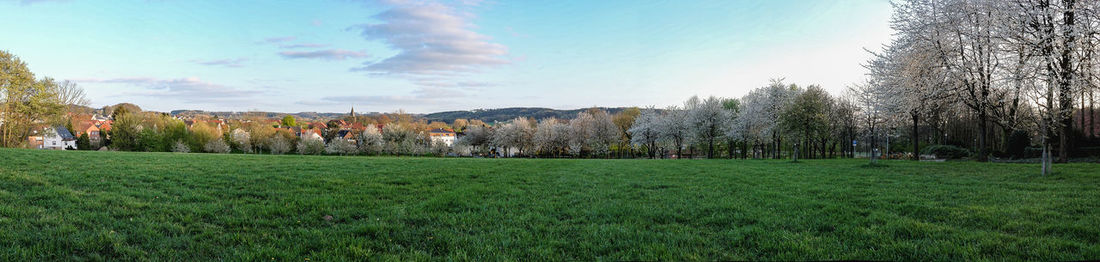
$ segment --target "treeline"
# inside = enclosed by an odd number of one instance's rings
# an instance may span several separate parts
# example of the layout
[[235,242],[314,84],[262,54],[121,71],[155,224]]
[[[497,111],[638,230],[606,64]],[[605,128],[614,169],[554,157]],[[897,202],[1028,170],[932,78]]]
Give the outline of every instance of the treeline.
[[768,86],[758,88],[741,98],[691,97],[680,106],[662,108],[628,109],[614,115],[595,109],[580,113],[572,121],[549,118],[537,122],[521,118],[497,127],[483,130],[469,129],[461,142],[476,148],[502,148],[518,150],[520,155],[548,157],[638,157],[661,158],[818,158],[854,157],[855,148],[848,141],[863,137],[858,133],[857,114],[858,108],[849,100],[834,97],[818,86],[801,87],[774,79]]
[[[331,120],[322,124],[297,123],[292,116],[286,116],[280,121],[273,122],[264,117],[245,117],[241,120],[203,120],[185,121],[163,113],[151,112],[131,112],[122,108],[116,108],[112,117],[114,121],[110,131],[101,133],[100,145],[77,146],[81,149],[94,149],[104,147],[111,150],[156,152],[181,152],[286,154],[291,153],[311,155],[327,154],[346,155],[394,155],[441,156],[454,152],[450,146],[431,140],[427,133],[430,129],[446,127],[439,123],[431,123],[404,115],[395,121],[387,123],[380,129],[373,123],[352,128],[345,120]],[[317,129],[318,133],[314,138],[307,134]],[[82,136],[79,141],[88,140]]]

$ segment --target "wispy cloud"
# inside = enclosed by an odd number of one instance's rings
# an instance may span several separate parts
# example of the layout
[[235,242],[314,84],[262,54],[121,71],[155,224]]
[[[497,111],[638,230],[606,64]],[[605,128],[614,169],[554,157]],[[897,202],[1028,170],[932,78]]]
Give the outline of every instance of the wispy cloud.
[[420,77],[413,79],[413,83],[423,87],[450,87],[471,89],[472,88],[479,88],[493,86],[494,84],[489,82],[479,81],[457,80],[439,77]]
[[361,36],[369,40],[379,40],[399,51],[397,55],[378,61],[367,62],[353,70],[376,74],[423,75],[452,75],[477,71],[485,67],[510,63],[505,57],[509,53],[506,46],[490,42],[491,38],[473,31],[474,26],[469,20],[473,15],[461,13],[446,5],[438,3],[396,3],[395,7],[374,16],[380,23],[357,25],[349,29],[360,30]]
[[339,105],[379,106],[396,107],[421,105],[433,102],[429,99],[425,99],[412,96],[331,96],[324,97],[319,100],[313,101],[299,101],[297,104],[313,106]]
[[288,59],[313,59],[336,60],[344,60],[348,58],[363,58],[368,56],[365,52],[345,50],[341,49],[326,49],[328,50],[304,51],[287,51],[279,52],[279,55]]
[[262,92],[257,91],[243,90],[209,82],[203,81],[195,77],[172,79],[166,79],[142,77],[126,78],[90,79],[75,79],[74,82],[83,83],[126,84],[143,88],[143,90],[122,94],[126,96],[144,96],[165,99],[173,99],[188,103],[221,103],[241,101],[252,101],[255,96]]
[[260,43],[281,43],[286,42],[293,41],[297,39],[297,37],[293,36],[285,36],[281,37],[274,37],[266,38],[261,41],[258,42]]
[[330,46],[327,44],[307,43],[303,43],[301,44],[289,44],[281,45],[278,47],[286,49],[305,48],[321,48]]
[[242,63],[249,60],[245,58],[237,58],[235,59],[227,59],[205,60],[191,60],[190,62],[202,65],[212,66],[237,67],[242,67],[243,65]]
[[454,88],[436,87],[422,87],[408,95],[387,96],[367,95],[333,96],[328,96],[315,100],[300,101],[296,104],[315,106],[334,105],[351,105],[374,106],[399,107],[422,107],[432,105],[436,105],[453,104],[457,98],[467,97],[466,93],[459,89]]

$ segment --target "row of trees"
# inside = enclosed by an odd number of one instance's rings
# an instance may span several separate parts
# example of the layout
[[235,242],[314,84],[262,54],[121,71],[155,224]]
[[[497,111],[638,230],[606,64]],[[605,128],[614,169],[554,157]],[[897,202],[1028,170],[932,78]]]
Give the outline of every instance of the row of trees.
[[466,128],[464,136],[458,143],[464,146],[469,146],[471,151],[476,154],[498,154],[508,156],[516,155],[554,157],[571,156],[602,157],[613,157],[615,149],[620,155],[626,149],[623,142],[624,135],[615,119],[630,119],[639,112],[636,108],[613,115],[598,109],[592,109],[579,113],[575,118],[568,120],[549,118],[536,122],[527,118],[517,118],[509,122],[491,126],[471,126]]
[[767,86],[754,90],[743,98],[691,97],[681,106],[662,108],[629,109],[613,115],[595,108],[581,113],[571,120],[548,118],[537,122],[524,117],[490,127],[468,127],[459,144],[470,146],[474,153],[491,153],[495,151],[505,155],[515,155],[549,157],[617,157],[684,158],[695,157],[718,158],[784,158],[788,156],[810,158],[854,156],[854,148],[847,142],[863,137],[858,120],[860,108],[849,99],[833,97],[819,86],[801,87],[784,83],[778,78]]
[[643,111],[630,129],[633,144],[646,150],[650,158],[657,158],[659,153],[672,152],[679,156],[685,156],[684,150],[699,152],[708,158],[728,157],[755,158],[824,158],[854,156],[854,148],[847,142],[859,138],[857,120],[858,109],[849,99],[835,98],[819,86],[813,85],[804,88],[791,84],[784,84],[781,79],[775,79],[767,86],[753,90],[742,98],[693,97],[684,102],[683,106],[666,108],[662,110],[650,108]]
[[[148,112],[123,112],[115,114],[112,131],[101,133],[103,145],[113,150],[159,152],[258,153],[278,154],[295,153],[301,154],[378,155],[382,154],[397,155],[443,155],[453,152],[449,146],[431,140],[424,131],[419,131],[405,126],[416,126],[416,122],[408,123],[393,123],[386,125],[380,130],[373,125],[360,130],[347,130],[355,133],[354,139],[333,136],[328,138],[300,139],[293,129],[263,121],[237,121],[222,125],[201,121],[195,121],[189,126],[184,121],[162,113]],[[80,147],[80,149],[95,149],[94,145],[90,147]],[[291,122],[293,118],[286,118],[284,122]]]

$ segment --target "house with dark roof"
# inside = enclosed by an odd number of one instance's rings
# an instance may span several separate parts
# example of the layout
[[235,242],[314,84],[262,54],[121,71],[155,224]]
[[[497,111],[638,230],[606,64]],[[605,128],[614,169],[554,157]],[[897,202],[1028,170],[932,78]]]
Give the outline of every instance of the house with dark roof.
[[337,139],[341,138],[346,140],[352,143],[352,144],[356,144],[357,142],[356,138],[356,134],[354,131],[350,130],[339,130],[334,138],[335,139]]
[[43,143],[41,148],[46,149],[65,150],[72,149],[76,149],[76,139],[70,131],[63,126],[55,126],[46,128],[43,133]]

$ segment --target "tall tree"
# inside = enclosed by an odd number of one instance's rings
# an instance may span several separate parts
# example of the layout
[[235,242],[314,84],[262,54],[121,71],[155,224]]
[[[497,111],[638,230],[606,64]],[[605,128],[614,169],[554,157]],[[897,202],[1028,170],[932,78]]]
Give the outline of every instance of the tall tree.
[[661,126],[663,120],[660,111],[653,108],[645,108],[635,120],[628,132],[631,133],[631,143],[645,147],[646,151],[650,159],[655,159],[658,151],[657,142],[661,138],[660,134]]
[[67,118],[66,114],[72,105],[86,106],[87,101],[84,97],[83,90],[70,82],[58,83],[51,78],[36,79],[24,62],[12,54],[5,51],[0,51],[0,142],[5,147],[15,147],[25,143],[28,135],[37,127],[36,123],[45,122],[52,124],[62,124]]
[[820,146],[823,149],[829,135],[828,129],[829,121],[828,115],[831,110],[832,104],[832,100],[828,93],[823,89],[816,85],[811,85],[803,92],[795,96],[793,103],[784,109],[780,116],[780,126],[791,133],[795,140],[802,141],[795,146],[802,146],[802,150],[800,150],[804,157],[812,156],[813,153],[811,144],[821,140]]
[[[741,105],[740,100],[733,98],[722,99],[722,107],[726,112],[727,121],[724,121],[725,125],[723,128],[724,135],[727,140],[728,159],[729,157],[731,159],[735,157],[735,153],[738,149],[736,146],[740,137],[737,127],[738,116],[739,116]],[[745,143],[740,143],[743,147],[739,149],[742,151],[742,157],[744,157]]]
[[716,141],[721,141],[722,137],[725,133],[725,129],[732,118],[729,111],[723,108],[722,99],[712,96],[705,99],[700,99],[694,96],[684,104],[687,111],[687,123],[693,133],[693,137],[697,138],[699,142],[706,143],[707,149],[707,158],[714,158]]
[[687,111],[675,106],[670,106],[664,110],[665,112],[658,125],[661,138],[668,143],[675,149],[677,158],[683,158],[683,153],[684,145],[689,142],[691,138],[689,125],[686,122]]
[[281,122],[282,126],[287,127],[293,127],[298,126],[295,118],[291,115],[287,115],[282,118]]
[[614,114],[612,117],[614,123],[618,128],[621,136],[618,140],[618,144],[620,156],[618,157],[623,157],[623,154],[628,150],[633,158],[633,147],[631,146],[632,134],[629,130],[633,125],[637,118],[641,113],[640,109],[636,107],[631,107]]

